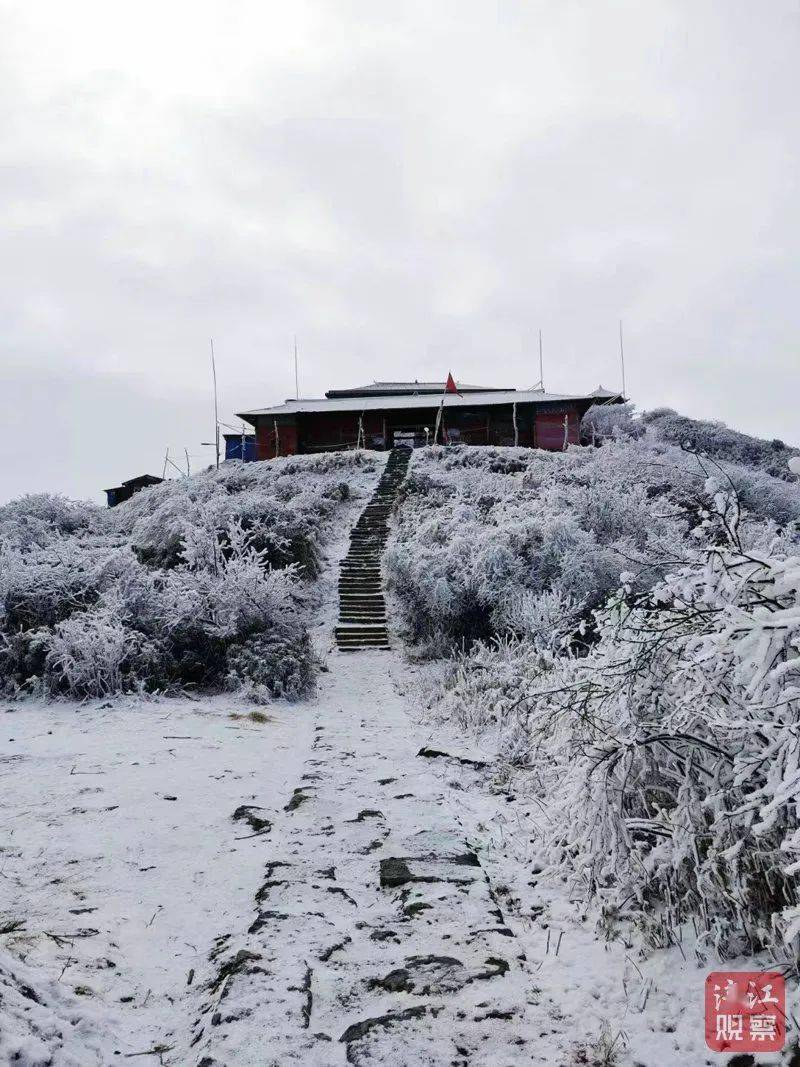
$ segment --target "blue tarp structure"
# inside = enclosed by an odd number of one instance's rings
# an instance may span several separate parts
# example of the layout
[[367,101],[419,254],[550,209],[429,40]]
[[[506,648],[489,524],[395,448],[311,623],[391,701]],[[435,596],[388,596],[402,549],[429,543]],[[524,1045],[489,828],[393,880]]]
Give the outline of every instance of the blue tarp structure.
[[225,460],[239,460],[243,458],[245,462],[250,462],[256,460],[255,435],[244,435],[244,458],[242,455],[242,447],[243,435],[239,434],[224,434],[225,446]]

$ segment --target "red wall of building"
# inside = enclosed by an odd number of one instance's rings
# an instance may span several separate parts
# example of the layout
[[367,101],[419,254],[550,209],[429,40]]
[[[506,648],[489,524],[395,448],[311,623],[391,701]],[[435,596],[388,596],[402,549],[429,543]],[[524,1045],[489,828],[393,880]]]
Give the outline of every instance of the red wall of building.
[[[359,412],[321,412],[293,416],[285,422],[278,421],[276,442],[274,419],[267,417],[258,420],[256,431],[256,458],[262,460],[294,454],[355,447],[358,433]],[[452,443],[506,445],[514,445],[513,420],[510,407],[482,410],[447,409],[445,405],[442,421]],[[563,406],[560,410],[536,412],[532,405],[520,405],[517,410],[517,433],[519,445],[561,451],[564,446],[564,418],[567,417],[567,444],[579,444],[579,413],[576,407]],[[392,427],[429,425],[432,434],[436,418],[436,409],[424,409],[405,411],[396,409],[388,412],[364,412],[363,417],[365,448],[386,448],[386,434],[391,438]]]
[[298,442],[297,427],[292,424],[278,424],[276,441],[275,426],[273,420],[259,420],[256,430],[256,458],[260,460],[267,459],[272,459],[279,455],[283,456],[296,454],[298,450]]
[[[302,451],[309,452],[330,448],[354,447],[358,438],[359,412],[323,412],[298,416],[300,420],[299,440]],[[364,412],[363,417],[363,427],[366,447],[383,447],[384,424],[382,415],[378,412]]]
[[567,444],[579,444],[579,423],[578,412],[574,408],[555,412],[541,412],[536,414],[535,431],[535,445],[540,448],[551,450],[564,450],[564,420],[566,415],[568,420],[567,431]]

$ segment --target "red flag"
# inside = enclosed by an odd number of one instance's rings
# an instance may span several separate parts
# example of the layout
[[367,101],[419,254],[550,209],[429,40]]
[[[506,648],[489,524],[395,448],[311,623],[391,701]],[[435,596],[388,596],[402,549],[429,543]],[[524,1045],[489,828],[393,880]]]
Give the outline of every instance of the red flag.
[[456,394],[460,396],[461,395],[458,390],[455,382],[453,378],[451,373],[449,371],[445,387],[445,393],[452,393]]

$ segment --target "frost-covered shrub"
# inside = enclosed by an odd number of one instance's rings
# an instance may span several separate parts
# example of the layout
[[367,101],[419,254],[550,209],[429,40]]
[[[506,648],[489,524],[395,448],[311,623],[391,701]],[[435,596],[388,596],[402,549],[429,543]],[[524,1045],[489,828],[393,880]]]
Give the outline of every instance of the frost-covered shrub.
[[54,625],[77,611],[85,610],[95,604],[100,594],[114,584],[135,562],[130,550],[110,543],[105,539],[62,538],[40,547],[32,547],[24,553],[0,546],[0,625],[7,632]]
[[[542,860],[560,874],[566,868],[600,901],[607,930],[627,919],[639,925],[651,945],[667,945],[690,920],[701,930],[700,942],[729,957],[765,949],[800,957],[800,805],[798,789],[800,754],[800,552],[795,537],[763,527],[745,544],[740,534],[741,504],[715,480],[706,481],[706,511],[691,555],[648,591],[636,593],[627,573],[619,590],[593,615],[594,643],[587,649],[576,641],[565,647],[517,638],[478,643],[455,659],[439,696],[438,711],[467,729],[495,732],[504,759],[531,770],[539,792],[536,827]],[[725,543],[719,543],[718,528],[728,531]]]
[[233,646],[229,649],[227,685],[231,688],[241,688],[257,702],[262,702],[267,697],[284,697],[288,699],[295,699],[302,695],[313,683],[316,661],[307,632],[293,634],[276,629],[272,632],[256,634]]
[[249,535],[253,546],[265,553],[265,559],[274,569],[298,563],[307,577],[313,577],[319,569],[319,544],[326,524],[350,491],[348,479],[375,470],[375,459],[362,451],[291,458],[264,463],[233,463],[195,477],[164,483],[142,492],[112,511],[109,520],[113,527],[127,537],[140,559],[151,566],[170,567],[180,564],[186,542],[193,537],[216,537],[223,552],[225,533],[231,521],[237,520]]
[[372,485],[378,460],[361,452],[334,456],[305,457],[266,464],[238,464],[143,491],[110,513],[55,498],[28,498],[2,508],[4,539],[0,541],[0,689],[10,695],[33,691],[84,698],[121,691],[243,687],[256,698],[300,696],[313,682],[316,664],[307,630],[310,581],[318,566],[320,548],[337,510],[357,485]]
[[493,612],[493,623],[497,631],[525,639],[537,648],[558,648],[580,622],[581,606],[577,600],[560,589],[541,593],[525,590],[515,592],[496,606]]
[[410,476],[403,487],[392,541],[386,556],[388,581],[396,594],[409,635],[433,652],[519,629],[508,613],[510,603],[552,592],[565,599],[571,620],[600,604],[617,583],[620,571],[635,561],[638,585],[646,589],[663,571],[664,545],[673,549],[685,541],[690,526],[681,507],[662,497],[665,492],[652,470],[649,480],[632,471],[634,444],[615,444],[599,450],[573,449],[566,453],[485,448],[429,449],[415,454]]
[[790,457],[800,455],[800,450],[788,446],[778,439],[766,440],[753,437],[730,429],[724,423],[691,419],[667,408],[663,408],[641,414],[641,421],[651,434],[663,442],[690,448],[712,458],[761,471],[774,478],[785,480],[790,478],[788,463]]
[[386,555],[387,574],[409,637],[433,655],[474,641],[522,631],[509,614],[509,605],[550,592],[569,600],[568,623],[590,615],[618,585],[620,572],[629,571],[634,591],[645,592],[695,549],[698,532],[723,542],[727,534],[718,516],[712,530],[703,526],[709,513],[705,483],[710,475],[737,492],[742,508],[740,536],[746,541],[770,524],[783,526],[800,522],[800,484],[732,463],[725,463],[661,442],[650,434],[640,437],[614,435],[598,448],[570,448],[566,453],[473,447],[431,448],[415,452],[394,520],[393,538]]
[[127,628],[107,606],[96,610],[76,613],[64,621],[59,623],[48,633],[40,635],[39,640],[45,651],[44,677],[47,689],[52,693],[63,693],[76,697],[100,697],[129,688],[128,682],[134,678],[137,658],[143,640],[140,634]]
[[103,529],[104,512],[94,504],[70,500],[62,496],[47,494],[31,494],[0,506],[0,544],[24,550],[33,547],[41,547],[57,539],[70,536],[78,532]]
[[588,445],[600,444],[607,440],[638,438],[645,433],[645,424],[634,417],[635,406],[631,403],[594,405],[588,409],[581,422],[580,434],[582,443]]

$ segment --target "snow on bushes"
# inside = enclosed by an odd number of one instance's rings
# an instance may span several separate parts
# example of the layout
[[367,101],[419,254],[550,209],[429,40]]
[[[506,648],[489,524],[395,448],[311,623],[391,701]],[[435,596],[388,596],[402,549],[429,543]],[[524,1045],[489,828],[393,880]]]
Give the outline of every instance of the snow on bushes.
[[734,521],[730,543],[702,549],[647,593],[636,595],[627,583],[593,616],[597,639],[585,656],[568,647],[555,651],[540,642],[516,639],[479,644],[453,664],[438,709],[467,729],[496,731],[501,754],[512,764],[532,770],[538,798],[536,833],[541,859],[560,873],[566,868],[602,905],[603,920],[610,930],[622,920],[634,920],[654,947],[673,943],[684,923],[693,922],[704,943],[724,958],[764,950],[800,958],[800,799],[800,559],[795,542],[777,535],[756,549],[745,549],[737,539]]
[[[420,611],[425,623],[413,632],[431,652],[461,645],[433,696],[436,713],[459,727],[494,739],[501,762],[518,773],[532,793],[521,833],[536,842],[537,859],[554,877],[564,877],[598,902],[606,933],[633,922],[651,947],[674,944],[686,924],[698,931],[698,949],[730,957],[767,950],[777,959],[800,958],[800,617],[800,484],[675,448],[648,431],[638,437],[613,432],[602,447],[554,455],[510,452],[500,461],[492,449],[434,450],[416,456],[396,531],[389,572],[403,612]],[[776,513],[791,519],[781,528]]]
[[598,448],[572,448],[564,454],[522,449],[470,448],[430,448],[416,452],[400,498],[393,539],[386,556],[388,581],[395,592],[408,635],[426,651],[434,653],[496,635],[525,632],[526,624],[518,619],[520,598],[556,593],[569,603],[568,616],[589,616],[617,586],[621,570],[631,571],[634,590],[646,591],[691,549],[706,512],[704,481],[713,472],[735,489],[746,512],[741,536],[765,522],[784,524],[800,521],[800,494],[796,483],[779,480],[761,471],[704,458],[661,441],[649,433],[639,438],[620,435]]
[[48,544],[53,538],[98,528],[102,522],[102,514],[97,507],[87,502],[73,501],[61,496],[46,494],[30,494],[0,507],[0,545],[22,549]]
[[[434,652],[499,633],[524,632],[527,625],[520,617],[521,604],[536,602],[540,593],[555,592],[569,604],[569,615],[587,613],[616,587],[622,566],[636,565],[640,583],[651,584],[666,546],[684,540],[689,526],[680,508],[662,499],[631,470],[631,457],[622,445],[600,450],[576,450],[558,454],[520,449],[430,449],[415,456],[409,477],[402,488],[394,538],[387,553],[387,572],[410,637]],[[650,484],[661,476],[651,471]]]
[[641,414],[641,422],[647,430],[663,442],[686,446],[716,460],[737,464],[782,480],[791,479],[788,462],[791,457],[800,455],[800,450],[789,446],[779,439],[764,440],[732,430],[723,423],[691,419],[667,408],[663,408]]
[[245,689],[252,699],[300,696],[313,682],[316,663],[306,626],[313,579],[319,569],[320,547],[336,511],[357,486],[373,482],[377,460],[360,452],[281,460],[267,464],[235,465],[145,490],[111,512],[54,498],[28,497],[0,509],[0,684],[8,695],[35,691],[81,698],[135,690],[162,690],[183,687]]

